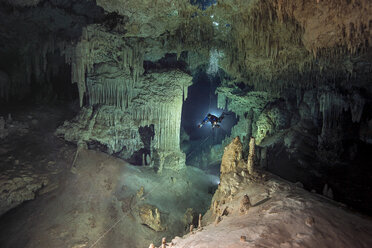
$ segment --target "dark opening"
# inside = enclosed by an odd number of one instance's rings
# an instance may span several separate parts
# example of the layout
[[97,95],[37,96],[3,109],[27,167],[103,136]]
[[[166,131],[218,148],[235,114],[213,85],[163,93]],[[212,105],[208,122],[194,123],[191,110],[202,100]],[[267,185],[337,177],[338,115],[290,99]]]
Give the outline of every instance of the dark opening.
[[137,151],[133,153],[133,155],[128,159],[127,160],[128,162],[134,165],[148,165],[146,159],[146,155],[150,155],[151,143],[153,139],[155,134],[154,129],[154,125],[152,124],[148,126],[139,127],[139,132],[141,139],[144,145],[144,147]]
[[183,60],[186,55],[185,53],[181,54],[180,58],[177,58],[177,54],[173,53],[168,53],[170,54],[165,54],[165,56],[158,60],[157,61],[153,61],[145,60],[143,64],[145,71],[145,73],[157,72],[168,71],[171,69],[179,69],[183,71],[187,71],[187,63]]
[[197,5],[200,9],[205,10],[209,7],[212,6],[212,5],[217,3],[217,0],[190,0],[190,3],[193,5]]
[[[182,120],[182,130],[186,135],[181,133],[181,149],[186,153],[186,164],[201,167],[207,166],[210,161],[207,161],[205,157],[209,155],[212,147],[216,145],[220,145],[225,138],[231,134],[231,128],[236,124],[237,120],[233,113],[217,108],[217,96],[215,93],[216,89],[221,83],[221,79],[219,75],[213,76],[208,75],[204,70],[199,70],[194,76],[192,85],[188,88],[188,99],[183,103]],[[220,124],[220,128],[212,128],[211,122],[206,124],[200,128],[197,127],[209,113],[218,117],[224,112],[225,116]],[[182,139],[184,136],[189,137],[189,139]]]

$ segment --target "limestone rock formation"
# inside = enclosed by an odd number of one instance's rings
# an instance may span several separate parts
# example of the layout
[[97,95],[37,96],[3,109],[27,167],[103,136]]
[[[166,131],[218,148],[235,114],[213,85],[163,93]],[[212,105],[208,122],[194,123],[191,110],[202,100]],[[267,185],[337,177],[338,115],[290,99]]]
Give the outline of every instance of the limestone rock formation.
[[284,105],[283,107],[283,103],[274,102],[265,108],[265,109],[260,115],[256,123],[257,127],[256,144],[260,144],[263,139],[267,136],[271,136],[281,130],[285,129],[289,127],[290,121],[288,111]]
[[251,206],[251,203],[249,198],[248,195],[244,195],[240,203],[240,205],[239,212],[243,214],[247,212]]
[[[172,247],[184,248],[189,247],[200,247],[229,246],[233,247],[250,246],[266,246],[275,247],[279,244],[283,246],[291,246],[300,242],[303,246],[311,247],[315,245],[347,247],[349,246],[368,247],[372,242],[370,229],[372,222],[367,218],[357,215],[342,205],[306,191],[295,184],[283,180],[269,173],[252,175],[248,175],[244,170],[240,173],[234,172],[235,164],[241,153],[241,143],[237,137],[226,148],[221,168],[228,168],[229,173],[221,173],[219,186],[213,197],[211,206],[204,218],[206,225],[204,229],[182,237],[177,237],[172,240]],[[363,226],[367,229],[355,230],[355,223]],[[346,238],[338,239],[339,234]],[[324,190],[328,192],[327,184]],[[225,165],[230,162],[230,166]]]
[[190,229],[190,233],[192,230],[191,230],[195,225],[196,227],[197,214],[192,208],[188,208],[185,213],[182,221],[184,225],[184,230],[186,230]]
[[[242,144],[237,136],[225,149],[221,164],[221,168],[220,183],[213,197],[210,209],[206,216],[209,222],[214,221],[217,225],[223,217],[228,215],[232,212],[236,211],[236,209],[240,209],[240,213],[246,213],[250,207],[251,203],[248,195],[243,197],[240,206],[231,208],[228,204],[234,198],[241,194],[242,189],[251,183],[265,180],[265,175],[253,169],[251,165],[251,171],[242,156]],[[251,158],[253,161],[254,146],[255,146],[253,137],[252,140]]]
[[[212,199],[219,199],[203,218],[206,222],[204,230],[180,237],[176,237],[172,241],[173,247],[180,248],[194,247],[198,248],[207,247],[236,247],[267,246],[271,247],[284,246],[294,246],[298,245],[312,247],[319,245],[323,247],[369,247],[372,243],[370,236],[372,223],[369,218],[358,215],[336,202],[331,201],[310,193],[272,175],[268,175],[267,181],[240,183],[239,194],[228,198],[216,198],[216,193]],[[338,236],[345,237],[339,240]],[[355,228],[357,222],[359,228]]]
[[[112,82],[100,84],[95,81],[94,86],[88,90],[91,97],[90,104],[93,107],[83,108],[79,115],[71,122],[66,122],[62,127],[57,130],[56,134],[65,138],[66,140],[78,143],[79,141],[88,142],[98,142],[107,147],[110,154],[115,153],[120,153],[120,156],[126,159],[130,158],[134,152],[144,148],[144,142],[139,132],[139,127],[149,127],[153,125],[154,136],[150,138],[147,151],[152,159],[161,170],[163,167],[178,168],[184,166],[184,156],[180,149],[180,122],[183,99],[187,98],[187,88],[191,83],[191,77],[181,71],[175,70],[164,73],[155,73],[149,74],[138,80],[132,92],[122,91],[118,88],[112,88],[114,84]],[[100,80],[105,81],[108,76],[104,76],[100,73]],[[125,94],[131,95],[131,98],[124,98]],[[95,107],[98,103],[106,105]],[[115,78],[117,74],[108,74]]]
[[157,207],[147,204],[146,204],[139,207],[139,215],[141,219],[142,223],[146,225],[152,229],[158,232],[166,230],[166,226],[162,223],[161,215],[159,210]]
[[24,169],[18,171],[13,169],[11,170],[3,171],[0,176],[0,186],[1,190],[0,195],[0,215],[13,208],[25,201],[34,199],[38,191],[45,186],[50,182],[46,176],[36,174],[31,171]]
[[254,162],[255,156],[255,138],[251,137],[250,139],[249,146],[249,152],[247,162],[247,168],[250,175],[252,175],[254,174],[256,169],[255,168],[255,160]]
[[263,111],[267,103],[274,101],[276,98],[275,96],[264,91],[253,91],[245,92],[241,90],[238,90],[234,87],[230,87],[222,86],[217,88],[216,92],[218,96],[218,107],[222,109],[226,108],[240,116],[247,112],[251,109],[258,114]]
[[[61,55],[72,68],[71,78],[73,83],[78,83],[81,104],[87,89],[84,74],[91,71],[93,65],[108,61],[106,51],[113,51],[110,57],[118,62],[135,77],[142,73],[139,67],[142,60],[156,61],[168,53],[176,53],[179,58],[184,51],[184,61],[191,67],[216,56],[218,66],[230,74],[234,82],[242,81],[254,87],[256,91],[279,91],[297,84],[302,86],[315,85],[319,78],[313,72],[323,74],[326,78],[335,80],[339,75],[349,77],[367,66],[362,61],[368,59],[368,46],[371,42],[369,18],[371,14],[372,8],[367,0],[345,1],[292,1],[286,0],[244,1],[236,2],[228,0],[213,4],[208,8],[199,8],[186,0],[172,2],[168,0],[146,1],[141,4],[134,0],[68,2],[64,1],[56,1],[46,3],[35,0],[20,0],[16,1],[5,1],[9,7],[25,7],[38,5],[38,9],[27,8],[14,14],[6,8],[2,12],[4,27],[11,27],[15,22],[18,30],[27,31],[28,39],[19,39],[16,32],[2,35],[1,39],[7,47],[25,47],[18,54],[26,59],[19,65],[10,65],[5,71],[14,83],[12,93],[29,88],[31,72],[34,71],[38,82],[59,71],[52,69],[62,64],[48,60],[48,55]],[[26,74],[26,81],[13,73],[18,69]],[[35,55],[38,59],[31,61],[29,54]],[[26,47],[24,41],[36,41]],[[58,36],[50,35],[51,32],[58,32]],[[8,52],[3,49],[4,55],[9,56]],[[89,10],[85,16],[84,9]],[[98,53],[101,59],[96,60]],[[356,56],[359,51],[362,56]],[[348,59],[348,53],[353,55]]]
[[239,137],[236,137],[225,149],[221,164],[221,174],[234,173],[239,173],[243,170],[245,169],[245,165],[244,161],[242,157],[242,144]]
[[83,108],[78,115],[70,122],[65,122],[56,132],[57,135],[62,137],[68,141],[76,143],[83,142],[89,143],[92,142],[97,142],[107,147],[106,153],[107,152],[111,154],[121,152],[121,156],[124,158],[130,158],[134,151],[140,150],[143,146],[138,129],[135,124],[131,115],[114,107],[108,106],[103,106],[94,110],[94,107]]
[[[364,150],[369,146],[367,126],[370,119],[365,107],[370,105],[367,95],[361,94],[361,88],[344,85],[335,86],[325,85],[315,88],[303,88],[299,87],[282,92],[279,96],[269,93],[266,98],[254,98],[260,108],[253,109],[254,101],[250,104],[245,104],[249,98],[246,91],[256,94],[254,89],[246,89],[245,92],[235,85],[230,87],[222,86],[216,90],[221,100],[220,107],[226,107],[239,115],[239,122],[232,130],[231,136],[226,138],[222,144],[226,145],[238,134],[243,144],[243,154],[247,156],[249,137],[256,137],[257,150],[256,155],[257,166],[268,170],[294,182],[299,181],[308,189],[316,188],[317,192],[321,193],[325,182],[329,176],[322,175],[322,171],[336,169],[332,165],[338,164],[353,163],[359,164],[349,168],[361,167],[366,162],[354,162],[357,155],[364,157]],[[345,187],[336,188],[344,179],[334,179],[339,182],[331,186],[334,192],[344,191]],[[350,200],[347,194],[338,197]],[[364,81],[364,75],[359,80]],[[330,177],[335,176],[330,171]],[[346,157],[346,161],[340,157]],[[352,200],[350,203],[355,204]]]

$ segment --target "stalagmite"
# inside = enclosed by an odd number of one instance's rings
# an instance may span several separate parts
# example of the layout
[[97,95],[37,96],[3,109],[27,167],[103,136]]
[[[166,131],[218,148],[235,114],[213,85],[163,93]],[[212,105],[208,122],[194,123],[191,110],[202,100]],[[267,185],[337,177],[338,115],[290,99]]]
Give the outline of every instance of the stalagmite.
[[162,243],[161,248],[165,248],[166,246],[166,239],[164,236],[162,239]]
[[248,213],[247,212],[251,206],[252,206],[249,198],[248,195],[244,195],[242,201],[241,199],[239,211],[242,214]]
[[199,214],[198,225],[198,230],[202,230],[202,216],[203,215]]
[[251,137],[249,145],[249,152],[247,164],[247,168],[250,175],[253,175],[254,171],[254,164],[255,148],[255,138],[253,137]]
[[193,233],[194,227],[195,226],[191,224],[190,227],[190,233]]

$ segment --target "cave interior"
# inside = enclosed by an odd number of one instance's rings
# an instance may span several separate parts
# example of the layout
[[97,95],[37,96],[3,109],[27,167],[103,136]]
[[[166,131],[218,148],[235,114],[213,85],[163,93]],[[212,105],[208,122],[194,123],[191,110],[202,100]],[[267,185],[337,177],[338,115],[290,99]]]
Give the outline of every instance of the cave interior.
[[[163,237],[171,239],[177,236],[168,247],[372,247],[372,48],[372,3],[368,0],[145,0],[1,0],[0,8],[0,247],[147,247],[151,242],[159,246]],[[260,219],[261,225],[247,224],[275,205],[280,213],[278,219],[284,222],[290,213],[306,220],[302,224],[308,229],[299,234],[295,221],[285,225]],[[209,122],[198,128],[208,113],[223,118],[216,128]],[[190,232],[190,225],[198,226],[199,214],[203,214],[203,225],[211,228]],[[300,198],[309,203],[285,205]],[[241,224],[241,229],[234,229],[232,219]],[[355,226],[356,238],[349,234]],[[257,236],[245,234],[257,232],[264,226]],[[339,222],[333,224],[330,218],[338,218]],[[266,200],[258,199],[267,192]]]

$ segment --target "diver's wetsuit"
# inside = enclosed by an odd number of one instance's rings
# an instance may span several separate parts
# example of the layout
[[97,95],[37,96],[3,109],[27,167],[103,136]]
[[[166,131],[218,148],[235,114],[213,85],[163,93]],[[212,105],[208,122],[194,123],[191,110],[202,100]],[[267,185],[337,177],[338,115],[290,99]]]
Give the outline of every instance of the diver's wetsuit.
[[212,128],[216,128],[215,127],[219,128],[221,126],[217,123],[221,123],[221,121],[222,121],[224,117],[224,113],[219,117],[217,117],[209,113],[203,120],[201,124],[198,125],[199,129],[200,128],[205,124],[209,122],[211,122],[212,126]]

